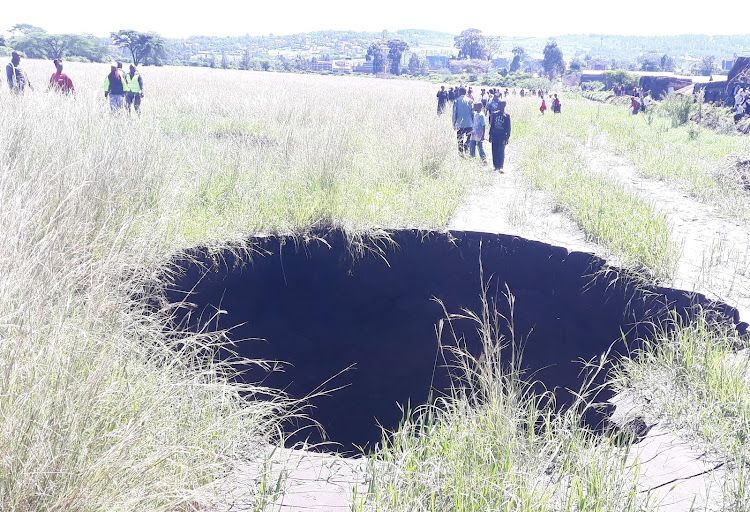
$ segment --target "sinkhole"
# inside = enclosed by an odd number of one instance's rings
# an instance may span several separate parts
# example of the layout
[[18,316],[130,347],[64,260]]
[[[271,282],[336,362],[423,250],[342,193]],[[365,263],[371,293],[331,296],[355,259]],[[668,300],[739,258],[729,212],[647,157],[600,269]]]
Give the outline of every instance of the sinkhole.
[[[500,313],[510,316],[509,305],[502,295],[507,288],[515,298],[513,317],[516,337],[524,339],[523,367],[547,389],[556,389],[558,403],[565,403],[568,390],[581,387],[581,361],[597,357],[612,345],[617,352],[649,335],[652,323],[668,322],[675,315],[687,320],[699,306],[732,323],[740,322],[736,309],[709,301],[700,294],[653,286],[637,285],[596,256],[510,235],[469,232],[438,233],[413,230],[391,231],[390,242],[371,240],[371,250],[355,251],[343,231],[318,232],[304,240],[279,235],[253,238],[254,256],[241,259],[231,252],[210,258],[198,248],[187,258],[176,262],[182,270],[166,295],[169,301],[191,303],[180,309],[183,321],[191,329],[231,329],[231,339],[242,340],[235,348],[242,357],[286,362],[283,372],[268,373],[254,365],[245,368],[244,380],[282,389],[295,398],[305,397],[324,383],[335,392],[312,399],[309,415],[323,426],[333,450],[356,453],[356,447],[371,447],[382,439],[380,426],[395,430],[408,403],[413,408],[446,391],[450,383],[448,365],[438,357],[436,326],[447,313],[481,312],[482,278]],[[482,347],[475,322],[458,319],[452,327],[477,357]],[[302,424],[289,424],[290,441],[321,442],[319,432]]]

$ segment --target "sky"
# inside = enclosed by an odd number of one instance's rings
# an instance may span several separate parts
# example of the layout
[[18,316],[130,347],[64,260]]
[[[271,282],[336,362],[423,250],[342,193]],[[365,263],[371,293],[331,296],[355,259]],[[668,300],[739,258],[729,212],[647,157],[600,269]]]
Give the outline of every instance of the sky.
[[[443,31],[456,34],[469,27],[478,28],[488,35],[547,37],[569,34],[655,35],[700,34],[750,34],[747,22],[747,0],[724,0],[714,14],[708,14],[706,4],[671,0],[651,2],[629,2],[598,0],[555,1],[547,0],[513,0],[464,3],[453,1],[380,0],[376,2],[349,0],[215,0],[206,1],[182,0],[155,0],[145,3],[115,3],[90,0],[63,2],[56,0],[15,0],[0,8],[0,30],[6,33],[13,24],[26,23],[39,26],[52,33],[88,33],[101,36],[123,29],[157,32],[166,37],[186,37],[190,35],[207,35],[220,36],[288,34],[321,30],[390,31],[413,28]],[[722,16],[733,12],[745,12],[742,16]]]

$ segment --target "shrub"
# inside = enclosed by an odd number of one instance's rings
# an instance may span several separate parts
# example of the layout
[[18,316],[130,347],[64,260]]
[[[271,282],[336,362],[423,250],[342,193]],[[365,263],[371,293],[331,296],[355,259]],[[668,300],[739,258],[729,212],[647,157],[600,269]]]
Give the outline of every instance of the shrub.
[[676,127],[684,125],[690,120],[693,103],[694,98],[676,94],[672,94],[665,97],[658,106],[658,112],[663,116],[671,120],[672,127]]

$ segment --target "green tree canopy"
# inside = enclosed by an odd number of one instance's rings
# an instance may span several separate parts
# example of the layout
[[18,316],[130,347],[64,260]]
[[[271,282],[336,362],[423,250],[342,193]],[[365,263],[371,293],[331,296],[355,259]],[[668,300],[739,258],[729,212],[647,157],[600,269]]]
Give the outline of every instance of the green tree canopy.
[[422,73],[425,67],[423,60],[415,53],[413,53],[410,58],[408,64],[409,73],[413,75],[417,75]]
[[661,58],[660,65],[661,63],[661,67],[664,71],[673,72],[675,71],[675,59],[665,53]]
[[12,36],[19,36],[26,35],[30,33],[37,32],[45,33],[46,32],[43,28],[39,27],[29,24],[22,23],[11,26],[10,32]]
[[103,62],[108,56],[108,49],[95,36],[83,36],[75,34],[49,34],[43,31],[28,31],[23,35],[15,37],[11,40],[11,45],[18,51],[22,51],[28,58],[54,59],[72,57],[79,57],[94,62]]
[[384,71],[385,57],[383,49],[379,42],[374,42],[370,44],[367,50],[366,57],[366,61],[373,61],[373,73],[376,74]]
[[523,61],[526,57],[525,49],[519,46],[515,46],[512,50],[512,54],[514,55],[509,67],[511,72],[517,72],[520,68]]
[[584,66],[584,62],[580,59],[577,57],[571,61],[570,65],[570,69],[573,71],[578,71],[582,70]]
[[549,40],[545,46],[543,53],[544,57],[542,63],[545,74],[552,80],[556,76],[564,73],[566,68],[562,53],[555,40]]
[[407,50],[409,46],[405,41],[398,39],[391,39],[386,43],[389,49],[388,58],[390,61],[390,71],[392,74],[401,75],[400,64],[402,58],[403,52]]
[[652,58],[647,58],[642,62],[641,67],[641,71],[650,71],[648,72],[660,71],[662,70],[660,62],[655,59],[656,58],[650,57]]
[[712,54],[711,56],[704,56],[701,61],[700,68],[700,73],[705,76],[708,76],[714,73],[715,67],[715,58]]
[[455,45],[459,52],[459,58],[464,59],[485,59],[488,54],[488,45],[487,40],[480,29],[470,28],[463,31],[459,35],[454,37]]
[[163,37],[158,34],[153,32],[145,33],[132,30],[122,30],[110,33],[115,46],[127,49],[130,53],[134,64],[137,65],[142,62],[147,65],[149,64],[160,65],[166,54],[166,42]]

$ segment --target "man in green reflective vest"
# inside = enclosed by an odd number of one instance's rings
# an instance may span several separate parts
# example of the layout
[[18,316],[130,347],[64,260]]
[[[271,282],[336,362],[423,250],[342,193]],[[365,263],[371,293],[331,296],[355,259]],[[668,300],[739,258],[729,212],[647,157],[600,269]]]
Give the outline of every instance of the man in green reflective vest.
[[140,114],[140,110],[141,100],[144,94],[143,89],[143,83],[141,75],[137,71],[135,65],[131,64],[129,68],[129,73],[125,74],[125,79],[127,90],[125,99],[128,112],[131,112],[131,105],[134,105],[136,113]]

